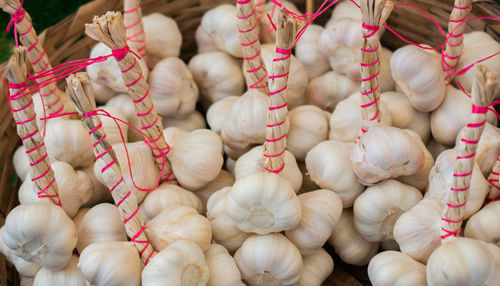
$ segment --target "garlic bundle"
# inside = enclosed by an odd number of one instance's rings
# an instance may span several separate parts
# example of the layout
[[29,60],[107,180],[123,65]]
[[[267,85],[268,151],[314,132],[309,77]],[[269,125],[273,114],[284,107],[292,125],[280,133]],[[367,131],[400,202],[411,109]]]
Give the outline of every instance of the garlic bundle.
[[[253,148],[249,151],[237,159],[234,171],[236,180],[238,180],[250,174],[258,172],[265,172],[265,157],[263,156],[264,148],[262,144]],[[297,164],[295,158],[291,152],[287,150],[284,154],[284,160],[285,164],[283,169],[279,174],[288,182],[295,192],[298,192],[302,184],[302,176]]]
[[69,285],[74,286],[86,286],[86,281],[81,272],[77,267],[78,260],[78,256],[73,255],[69,263],[66,267],[62,269],[57,271],[43,268],[39,270],[33,281],[33,286],[44,286],[48,285],[55,286],[65,286]]
[[218,51],[217,47],[216,47],[214,42],[210,37],[203,29],[204,28],[200,25],[199,25],[195,32],[195,38],[198,49],[198,54],[213,52],[214,52]]
[[334,263],[330,255],[322,248],[320,248],[313,253],[307,256],[303,256],[303,270],[300,279],[296,284],[298,286],[320,286],[330,275],[333,271],[334,267]]
[[12,161],[17,175],[19,177],[21,181],[25,181],[26,177],[30,174],[31,170],[30,166],[29,165],[29,160],[26,154],[26,148],[22,145],[23,146],[18,147],[14,153]]
[[304,161],[308,151],[319,143],[328,139],[328,135],[329,123],[327,118],[321,109],[312,105],[303,105],[294,109],[289,112],[290,128],[287,134],[287,150],[291,152],[298,161]]
[[141,272],[142,268],[139,254],[132,242],[127,242],[107,241],[94,243],[85,248],[80,255],[78,265],[83,275],[90,285],[101,286],[120,286],[124,285],[139,286],[141,281]]
[[128,123],[126,115],[118,107],[110,106],[102,106],[97,108],[100,110],[103,110],[113,117],[120,119],[115,122],[114,119],[105,115],[98,115],[103,125],[102,126],[106,134],[106,138],[111,145],[124,142],[123,141],[128,142],[128,125],[125,123]]
[[281,234],[277,233],[263,235],[254,235],[248,238],[234,256],[236,262],[243,278],[247,285],[251,286],[266,285],[293,285],[299,281],[303,267],[303,261],[299,252],[295,246]]
[[29,262],[39,263],[42,267],[52,270],[59,270],[67,266],[71,259],[73,250],[77,243],[77,232],[74,224],[64,211],[59,207],[53,204],[47,203],[38,203],[34,204],[26,204],[20,205],[11,210],[5,221],[5,226],[2,235],[2,239],[6,247],[13,251],[13,253]]
[[74,221],[77,230],[78,240],[76,247],[80,254],[87,246],[97,242],[112,241],[126,241],[127,237],[124,226],[117,207],[114,205],[107,203],[99,204],[89,209],[83,209],[75,216]]
[[360,88],[360,82],[353,80],[342,74],[332,71],[330,71],[322,75],[312,79],[309,83],[307,90],[307,103],[315,105],[325,110],[333,111],[336,105],[342,100],[347,98],[354,93],[359,92]]
[[[334,110],[330,119],[330,128],[329,139],[332,140],[347,142],[355,142],[359,135],[362,122],[362,118],[360,110],[361,100],[361,93],[354,93],[346,99],[340,101],[336,106],[335,110]],[[379,105],[380,113],[379,117],[382,123],[386,125],[392,125],[392,118],[387,105],[382,100]]]
[[193,193],[173,184],[163,183],[154,191],[149,194],[144,200],[140,206],[140,210],[143,216],[145,222],[147,222],[158,215],[163,210],[170,206],[177,205],[181,205],[191,207],[201,214],[203,209],[202,201]]
[[500,201],[496,201],[490,203],[485,206],[475,214],[471,216],[466,225],[464,233],[466,237],[482,240],[486,242],[493,243],[500,247],[500,231],[498,219],[500,218]]
[[353,169],[360,182],[366,185],[371,185],[389,178],[396,178],[400,176],[406,176],[414,174],[421,169],[425,161],[425,157],[423,144],[403,130],[381,124],[378,124],[371,127],[354,146],[351,152],[351,160],[353,165]]
[[206,129],[205,119],[201,113],[195,110],[194,112],[189,115],[185,118],[167,117],[162,120],[163,127],[177,127],[189,132],[198,129]]
[[456,286],[479,285],[499,285],[500,281],[500,250],[496,245],[477,240],[466,238],[457,238],[444,243],[438,248],[434,252],[430,257],[426,268],[427,282],[429,286],[440,285],[452,285]]
[[417,286],[420,285],[426,285],[426,267],[425,265],[398,251],[385,251],[380,253],[379,253],[372,258],[368,266],[368,275],[373,286],[411,285]]
[[210,129],[219,134],[220,134],[225,123],[225,120],[233,105],[239,98],[239,96],[230,96],[223,99],[213,103],[208,109],[206,114],[206,118],[207,122],[210,127]]
[[293,229],[285,231],[286,236],[298,249],[302,255],[310,255],[322,247],[331,235],[334,227],[341,215],[342,211],[342,202],[337,194],[329,190],[322,189],[298,195],[298,198],[301,204],[302,214],[300,223]]
[[[259,35],[261,43],[275,43],[276,39],[276,32],[273,28],[269,21],[269,20],[265,14],[269,14],[274,24],[278,22],[278,16],[280,8],[277,6],[273,8],[276,5],[272,2],[267,2],[264,8],[263,15],[261,18],[259,30]],[[280,3],[288,10],[299,15],[303,14],[295,5],[292,1],[282,0],[278,3]]]
[[359,183],[353,170],[349,155],[355,143],[346,143],[332,140],[319,143],[308,152],[305,160],[307,169],[311,179],[320,187],[334,191],[341,199],[344,208],[351,207],[355,200],[364,189],[363,185]]
[[353,207],[354,217],[354,224],[359,234],[366,240],[375,242],[389,240],[393,239],[393,228],[395,223],[400,216],[419,202],[423,197],[419,190],[413,187],[401,183],[395,180],[387,180],[367,188],[356,200]]
[[154,105],[161,116],[171,116],[182,117],[191,114],[194,110],[198,96],[198,88],[189,70],[186,65],[181,59],[174,57],[169,57],[163,59],[156,64],[150,75],[149,82],[151,94]]
[[434,159],[431,153],[427,149],[426,145],[422,142],[422,138],[414,131],[408,129],[403,130],[412,137],[418,142],[421,147],[424,154],[424,161],[423,165],[417,172],[412,175],[406,176],[401,176],[396,179],[405,184],[415,187],[421,191],[425,190],[428,184],[428,179],[430,171],[434,165]]
[[172,205],[161,211],[158,215],[147,222],[147,228],[146,233],[154,248],[159,251],[164,249],[176,241],[181,240],[189,240],[194,242],[204,250],[209,248],[212,237],[211,228],[209,220],[201,215],[194,209],[190,207],[182,205]]
[[201,27],[206,34],[211,38],[218,50],[223,51],[235,57],[241,58],[243,55],[242,47],[240,45],[239,35],[237,27],[236,9],[235,5],[223,4],[207,11],[203,16],[201,22]]
[[203,99],[209,103],[215,102],[230,96],[239,96],[245,92],[245,82],[242,71],[240,62],[227,54],[222,52],[212,52],[208,53],[198,54],[191,59],[188,66],[195,81],[198,85]]
[[234,259],[223,246],[216,244],[211,244],[209,248],[205,252],[205,256],[206,260],[209,270],[209,278],[206,286],[242,286],[246,285],[241,281],[241,275],[239,270]]
[[[139,122],[139,118],[136,116],[135,105],[132,99],[128,95],[123,94],[112,97],[109,101],[108,100],[105,106],[115,107],[119,109],[125,116],[129,124],[139,129],[139,131],[141,126]],[[135,128],[128,127],[128,142],[133,142],[143,140],[144,136],[137,131],[133,129]]]
[[[393,53],[390,63],[393,78],[396,84],[396,90],[400,91],[406,95],[409,99],[411,104],[418,110],[424,112],[428,112],[437,108],[441,103],[446,95],[445,74],[442,69],[440,57],[437,53],[425,51],[411,45],[408,45],[398,49]],[[414,64],[419,62],[418,66]]]
[[320,35],[324,29],[322,26],[311,24],[307,29],[295,46],[295,52],[296,56],[301,62],[304,66],[307,72],[309,78],[315,78],[322,75],[330,69],[330,66],[328,62],[328,58],[319,51],[318,44],[318,40]]
[[366,265],[377,252],[379,247],[379,242],[369,242],[359,235],[354,225],[354,217],[352,209],[344,209],[337,223],[334,228],[331,236],[328,241],[329,244],[334,247],[335,251],[340,257],[346,263],[358,266]]
[[202,205],[203,213],[206,213],[206,209],[207,203],[211,195],[225,187],[231,186],[235,183],[235,179],[232,174],[225,170],[221,170],[217,178],[208,184],[203,188],[194,194],[201,200]]
[[3,241],[3,234],[5,226],[0,227],[0,253],[4,255],[10,263],[12,263],[15,267],[20,276],[30,278],[34,277],[41,268],[39,264],[32,262],[27,261],[14,253],[11,249],[7,247]]
[[146,43],[147,64],[152,69],[161,60],[167,57],[179,57],[182,43],[182,35],[175,20],[160,13],[153,13],[146,16],[142,17],[142,21],[145,35]]

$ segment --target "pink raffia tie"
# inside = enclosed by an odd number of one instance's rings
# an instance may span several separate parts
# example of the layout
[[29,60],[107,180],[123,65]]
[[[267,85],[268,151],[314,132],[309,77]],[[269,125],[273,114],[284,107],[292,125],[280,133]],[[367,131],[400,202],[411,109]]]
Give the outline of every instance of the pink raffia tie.
[[[139,44],[139,46],[137,49],[142,58],[146,56],[146,44],[145,40],[137,38],[143,35],[144,35],[144,31],[145,30],[141,29],[138,32],[132,35],[127,36],[127,42],[130,43]],[[138,17],[138,20],[124,27],[127,31],[138,25],[141,24],[142,18],[143,17]],[[131,9],[124,11],[124,16],[127,14],[135,13],[139,11],[139,13],[141,8],[140,5],[140,1],[139,4],[135,7]]]
[[8,24],[6,30],[8,33],[13,26],[14,30],[14,36],[16,47],[19,47],[19,45],[17,33],[18,32],[17,25],[18,24],[24,19],[25,15],[25,11],[22,6],[24,0],[21,0],[20,5],[16,11],[11,15],[11,19]]

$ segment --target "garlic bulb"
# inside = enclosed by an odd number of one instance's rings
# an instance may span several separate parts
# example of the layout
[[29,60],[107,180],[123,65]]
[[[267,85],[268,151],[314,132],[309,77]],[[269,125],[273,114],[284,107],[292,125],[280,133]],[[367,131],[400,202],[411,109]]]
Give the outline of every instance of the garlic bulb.
[[349,158],[349,155],[355,143],[346,143],[332,140],[319,143],[308,152],[305,160],[307,169],[312,181],[322,188],[328,189],[334,191],[341,199],[344,208],[351,207],[356,199],[364,189],[363,185],[359,183],[352,168],[352,164]]
[[428,142],[430,135],[430,117],[428,113],[417,111],[411,104],[408,98],[404,94],[397,92],[385,92],[381,94],[381,101],[385,103],[391,116],[392,126],[404,129],[409,129],[415,131],[421,138],[423,142]]
[[240,249],[235,253],[234,258],[241,272],[243,278],[247,285],[251,286],[264,285],[293,285],[299,281],[303,267],[303,260],[297,248],[281,234],[277,233],[263,235],[253,235],[246,240]]
[[330,66],[328,62],[328,58],[319,51],[318,44],[318,40],[320,35],[324,29],[322,26],[311,24],[307,29],[295,46],[295,53],[297,58],[301,61],[305,68],[307,72],[309,78],[314,78],[320,76],[329,70]]
[[205,256],[206,260],[209,270],[209,279],[206,285],[209,286],[242,286],[246,285],[241,281],[241,275],[239,270],[234,259],[223,246],[216,244],[211,244],[209,248],[205,252]]
[[154,68],[159,61],[167,57],[179,57],[182,43],[182,35],[175,20],[160,13],[153,13],[146,16],[142,17],[142,21],[146,40],[146,45],[147,63],[150,68]]
[[245,92],[245,81],[241,67],[241,62],[223,52],[212,52],[195,55],[190,61],[188,67],[195,81],[198,85],[203,99],[210,103],[215,102],[230,96],[239,96]]
[[2,238],[5,246],[12,250],[14,254],[30,262],[35,262],[48,269],[57,270],[64,268],[70,262],[73,250],[77,242],[77,235],[75,225],[63,210],[59,207],[55,205],[47,203],[37,203],[35,204],[26,204],[20,205],[11,210],[5,221],[5,227],[2,233]]
[[100,104],[103,104],[113,97],[116,93],[110,88],[105,85],[101,84],[97,82],[91,81],[91,82],[94,92],[95,101]]
[[[411,104],[418,110],[424,112],[428,112],[437,108],[441,103],[446,95],[445,74],[442,69],[439,55],[434,53],[428,52],[411,45],[408,45],[396,50],[391,58],[390,64],[393,78],[396,84],[396,89],[404,93],[409,99]],[[419,63],[418,67],[415,63]]]
[[334,247],[335,251],[340,257],[346,263],[358,266],[366,265],[377,252],[379,247],[379,242],[370,242],[362,238],[358,233],[354,225],[354,217],[352,209],[344,209],[339,220],[335,226],[331,236],[327,242]]
[[[119,108],[125,116],[129,124],[139,129],[139,131],[141,126],[139,122],[139,118],[136,115],[135,105],[132,100],[128,95],[123,94],[112,97],[106,104],[106,106],[110,106]],[[133,142],[143,140],[144,136],[134,129],[135,128],[128,127],[128,142]]]
[[411,209],[400,216],[396,222],[393,229],[393,234],[403,253],[422,263],[426,263],[430,255],[441,243],[440,233],[441,229],[441,213],[444,206],[437,198],[431,197],[426,197]]
[[294,109],[289,112],[290,128],[287,134],[287,150],[291,152],[298,161],[304,161],[307,153],[310,149],[319,143],[328,139],[328,135],[329,123],[326,116],[320,108],[312,105],[303,105]]
[[39,270],[34,280],[33,286],[44,286],[48,285],[55,286],[65,286],[69,285],[74,286],[86,286],[86,281],[81,272],[77,267],[78,260],[78,256],[73,255],[68,265],[64,268],[60,270],[56,271],[43,268]]
[[368,274],[371,283],[375,286],[409,285],[417,286],[420,285],[426,285],[426,266],[406,255],[397,251],[386,251],[379,253],[372,258],[368,266]]
[[203,253],[198,245],[190,241],[184,240],[179,240],[155,255],[144,269],[142,275],[142,286],[152,286],[173,285],[171,286],[184,285],[200,286],[207,285],[209,278],[209,269]]
[[176,143],[171,149],[170,153],[167,155],[171,163],[174,174],[180,184],[184,187],[190,190],[199,190],[215,179],[219,174],[223,164],[222,150],[223,146],[221,138],[213,131],[205,129],[199,129],[192,132],[184,139]]
[[189,132],[198,129],[206,129],[207,127],[203,115],[199,112],[195,110],[194,112],[189,115],[185,118],[166,117],[162,121],[164,127],[177,127]]
[[31,170],[28,158],[25,152],[26,150],[24,146],[23,145],[19,147],[18,147],[14,153],[13,158],[13,163],[17,176],[22,180],[20,181],[24,181],[26,177],[30,174]]
[[425,161],[424,147],[421,143],[406,132],[400,129],[380,124],[378,124],[371,127],[354,146],[351,152],[351,158],[354,172],[357,176],[359,181],[366,185],[371,185],[389,178],[396,178],[400,176],[406,176],[414,174],[421,169]]
[[[448,202],[449,191],[452,186],[454,167],[457,155],[457,151],[454,149],[450,149],[441,153],[436,160],[436,162],[429,175],[429,187],[425,197],[435,197],[441,201],[444,204]],[[476,162],[474,165],[467,197],[467,203],[464,210],[464,218],[468,218],[480,209],[489,190],[489,185],[487,181],[483,176]]]
[[155,217],[163,210],[170,206],[177,205],[182,205],[191,207],[201,214],[203,209],[202,201],[193,193],[173,184],[163,183],[154,191],[147,196],[140,206],[140,210],[143,215],[144,221],[146,222]]
[[[235,175],[236,181],[250,174],[257,172],[265,172],[265,158],[263,155],[264,150],[262,144],[253,148],[249,151],[237,159],[235,167]],[[285,151],[284,156],[284,167],[280,174],[284,179],[288,182],[295,192],[298,192],[302,184],[302,176],[295,159],[292,153],[288,151]]]
[[214,42],[210,37],[203,29],[201,25],[199,25],[195,32],[195,38],[198,49],[198,54],[218,51],[217,47],[216,47]]
[[[287,99],[288,109],[291,110],[296,107],[304,104],[306,100],[305,92],[308,85],[308,77],[307,72],[303,64],[293,55],[291,55],[289,75],[288,73],[287,90],[288,97]],[[267,71],[271,71],[273,61],[276,57],[275,49],[276,51],[275,44],[266,44],[261,46],[261,52],[265,66]]]
[[149,80],[151,95],[154,105],[161,116],[178,116],[182,117],[191,114],[194,110],[198,96],[198,88],[189,70],[186,65],[181,59],[174,57],[169,57],[163,59],[157,63],[151,73]]
[[342,212],[342,202],[337,194],[329,190],[322,189],[299,195],[298,198],[301,204],[302,214],[300,223],[293,229],[285,231],[286,237],[298,248],[302,255],[310,255],[322,247],[331,235],[332,231]]
[[[344,18],[351,18],[358,21],[362,22],[362,16],[359,8],[352,2],[348,0],[343,0],[345,1],[338,1],[340,2],[334,6],[330,20],[334,20]],[[357,3],[360,1],[354,1]]]
[[95,160],[95,156],[93,152],[91,140],[87,130],[80,120],[52,119],[47,121],[46,130],[46,135],[44,139],[48,156],[55,160],[67,162],[75,168],[88,166]]
[[313,253],[307,256],[303,256],[303,263],[304,267],[300,279],[296,284],[298,286],[321,286],[324,281],[329,277],[332,272],[334,268],[334,263],[330,255],[322,248],[320,248]]
[[333,111],[336,105],[342,100],[347,98],[354,93],[359,92],[360,88],[360,82],[353,80],[342,74],[332,71],[330,71],[322,75],[312,79],[309,83],[307,90],[307,103],[315,105],[325,110]]
[[139,254],[132,242],[127,242],[107,241],[105,242],[97,242],[90,245],[84,249],[80,256],[78,266],[81,270],[84,277],[91,285],[100,286],[120,286],[124,285],[139,286],[141,281],[141,272],[142,268]]
[[[428,142],[426,146],[426,147],[435,159],[436,158],[440,155],[439,154],[448,149],[447,147],[440,144],[433,138],[431,138]],[[464,137],[459,137],[462,138]],[[483,133],[484,135],[484,132]]]
[[102,127],[106,134],[106,138],[109,144],[114,145],[112,144],[122,143],[124,138],[125,142],[129,141],[128,140],[128,125],[125,123],[128,123],[127,118],[123,112],[117,107],[109,106],[102,106],[97,108],[100,110],[103,110],[119,120],[115,122],[113,118],[103,115],[98,115],[102,123]]
[[[355,142],[359,135],[360,135],[362,119],[360,108],[361,103],[360,100],[361,95],[359,92],[351,95],[346,99],[340,101],[333,112],[330,121],[330,128],[329,139],[332,140],[347,142]],[[392,118],[388,106],[384,102],[380,102],[380,115],[381,123],[388,125],[392,125]]]
[[194,209],[190,207],[181,205],[173,205],[168,207],[167,207],[155,217],[148,221],[147,226],[147,235],[154,248],[159,251],[160,251],[167,247],[176,241],[181,240],[189,240],[194,242],[201,247],[202,250],[206,250],[210,245],[212,237],[210,222],[205,217],[201,215]]
[[475,214],[471,216],[466,225],[465,230],[465,237],[467,237],[482,240],[486,242],[493,243],[500,247],[500,230],[498,220],[500,217],[500,201],[496,201],[490,203],[485,206]]
[[282,177],[276,174],[260,172],[256,172],[237,180],[227,196],[227,211],[238,228],[243,231],[261,234],[286,230],[293,229],[299,224],[301,216],[301,205],[291,185]]
[[[280,8],[276,6],[277,7],[272,7],[276,5],[271,2],[267,2],[264,8],[264,13],[261,18],[259,30],[259,35],[261,43],[275,43],[276,32],[275,31],[269,22],[269,20],[265,14],[269,14],[274,24],[278,22],[278,16]],[[285,0],[278,1],[288,10],[299,15],[303,14],[295,5],[293,2]]]
[[425,190],[428,184],[428,179],[430,171],[434,165],[434,158],[425,145],[422,141],[422,139],[417,133],[413,131],[408,129],[404,129],[404,131],[416,140],[420,144],[421,148],[424,153],[424,161],[423,165],[417,172],[412,175],[406,176],[401,176],[396,179],[405,184],[415,187],[421,191]]
[[[439,143],[443,145],[452,147],[460,130],[470,122],[471,116],[471,112],[470,112],[472,103],[470,98],[469,98],[460,90],[449,85],[447,88],[446,95],[440,106],[431,113],[431,127],[433,138]],[[495,114],[490,111],[487,114],[487,121],[493,125],[497,125],[497,120]]]
[[226,117],[230,111],[233,105],[239,98],[239,96],[229,96],[210,105],[207,111],[206,116],[207,122],[210,127],[210,129],[219,134],[220,134],[225,122]]
[[426,269],[427,279],[428,286],[441,285],[452,285],[456,286],[477,285],[499,285],[500,281],[500,249],[495,245],[478,240],[466,238],[457,238],[441,245],[436,249],[429,259]]
[[127,237],[124,225],[117,207],[114,205],[107,203],[99,204],[89,209],[83,209],[75,216],[74,221],[78,235],[78,242],[76,247],[80,254],[87,246],[97,242],[112,241],[126,241]]
[[20,276],[27,277],[31,278],[35,276],[41,267],[39,264],[33,262],[29,262],[14,253],[11,249],[7,247],[3,241],[3,234],[5,226],[0,227],[0,253],[4,255],[10,263],[12,263],[15,267]]
[[241,58],[243,55],[242,47],[240,45],[239,35],[237,27],[236,9],[235,5],[223,4],[207,11],[203,16],[201,20],[201,26],[203,30],[212,40],[218,50],[223,51],[235,57]]
[[387,180],[367,188],[356,200],[353,207],[354,217],[354,224],[359,234],[366,240],[375,242],[393,239],[393,227],[399,216],[410,209],[420,201],[423,197],[419,190],[413,187],[401,183],[395,180]]
[[206,209],[207,203],[212,194],[225,187],[231,186],[235,183],[235,179],[232,174],[225,170],[221,170],[219,174],[216,179],[208,184],[203,188],[194,194],[201,200],[203,212],[201,213],[206,213]]
[[243,232],[237,228],[234,222],[228,214],[226,205],[227,203],[227,195],[230,191],[232,187],[225,187],[214,193],[208,200],[207,205],[207,217],[211,223],[213,238],[217,243],[223,245],[228,251],[233,252],[237,250],[250,235],[250,234]]

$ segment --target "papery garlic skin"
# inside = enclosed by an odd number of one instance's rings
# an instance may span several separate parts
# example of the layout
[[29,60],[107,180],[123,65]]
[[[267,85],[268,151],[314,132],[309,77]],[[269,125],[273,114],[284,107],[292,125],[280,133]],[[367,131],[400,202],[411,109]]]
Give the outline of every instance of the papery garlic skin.
[[162,122],[164,127],[177,127],[189,132],[199,129],[207,129],[204,116],[199,112],[195,110],[195,111],[185,118],[180,118],[168,117],[163,119]]
[[354,225],[354,217],[352,209],[344,209],[336,225],[335,226],[331,236],[328,241],[329,244],[334,247],[335,251],[340,257],[346,263],[358,266],[366,265],[377,252],[379,247],[379,242],[369,242],[359,235]]
[[225,170],[221,170],[221,171],[215,180],[206,185],[205,187],[198,191],[194,194],[201,200],[202,206],[202,213],[205,214],[207,210],[207,203],[210,197],[216,192],[226,187],[234,185],[235,180],[234,176]]
[[301,205],[293,189],[285,179],[277,174],[264,172],[256,172],[236,180],[231,190],[227,196],[227,211],[233,221],[240,230],[247,232],[262,234],[292,229],[299,224],[301,216]]
[[171,148],[177,144],[178,142],[183,140],[188,137],[189,133],[189,132],[178,127],[168,127],[163,130],[163,134],[165,138],[165,141],[169,144]]
[[359,183],[353,170],[349,155],[355,143],[347,143],[329,140],[320,143],[314,147],[308,152],[305,160],[307,170],[312,181],[322,188],[328,189],[334,191],[341,199],[344,208],[351,207],[356,199],[364,189],[363,185]]
[[395,180],[387,180],[367,188],[355,201],[353,210],[354,214],[354,223],[358,232],[364,239],[375,242],[380,241],[393,239],[393,228],[396,221],[400,215],[411,208],[419,202],[423,197],[419,190],[413,187],[401,183]]
[[102,106],[97,108],[107,113],[111,116],[117,118],[116,123],[114,119],[105,115],[98,115],[102,123],[102,127],[104,130],[108,143],[112,145],[115,144],[125,142],[122,140],[128,141],[128,125],[125,123],[128,123],[127,118],[123,111],[117,107],[111,106]]
[[301,204],[302,214],[300,223],[293,229],[285,231],[286,237],[298,248],[302,255],[310,255],[322,247],[331,235],[334,227],[341,215],[342,211],[342,202],[337,194],[329,190],[322,189],[299,195],[298,198]]
[[496,245],[473,239],[459,237],[444,243],[434,251],[430,257],[426,268],[427,280],[428,286],[441,285],[452,285],[456,286],[477,285],[499,285],[500,281],[500,250]]
[[146,44],[147,63],[150,69],[154,68],[157,63],[164,58],[169,57],[179,57],[182,43],[182,35],[175,20],[160,13],[153,13],[146,16],[142,17],[142,22],[145,34]]
[[204,32],[211,38],[217,49],[226,52],[235,57],[239,58],[243,57],[243,51],[240,44],[239,35],[237,27],[236,9],[235,5],[223,4],[207,11],[203,16],[201,20],[201,26]]
[[31,171],[28,158],[26,154],[26,150],[24,146],[19,146],[14,153],[13,158],[13,164],[17,175],[23,182],[30,173]]
[[304,267],[300,279],[296,284],[298,286],[319,286],[329,277],[332,272],[334,268],[334,262],[330,255],[322,248],[320,248],[313,253],[307,256],[303,256],[303,263]]
[[35,262],[48,269],[57,270],[64,268],[71,259],[73,250],[77,242],[77,232],[74,224],[62,208],[52,204],[46,203],[37,203],[20,205],[11,210],[5,221],[5,227],[2,233],[2,238],[5,246],[12,250],[14,254],[30,262]]
[[233,104],[238,100],[239,96],[230,96],[223,99],[213,103],[208,109],[206,114],[206,118],[207,122],[210,127],[210,129],[219,134],[220,134],[223,127],[225,123],[225,119],[229,112]]
[[379,253],[372,258],[368,266],[368,275],[373,286],[411,285],[412,286],[426,285],[426,266],[406,255],[397,251],[386,251]]
[[247,285],[251,286],[264,285],[292,285],[299,281],[303,266],[303,260],[297,248],[281,234],[277,233],[263,235],[253,235],[246,240],[240,249],[235,253],[234,258],[241,272],[243,278]]
[[91,285],[100,286],[120,286],[125,285],[136,286],[140,286],[142,268],[139,254],[132,242],[124,242],[109,241],[94,243],[85,248],[80,255],[78,266],[81,270],[84,277]]
[[71,260],[67,266],[61,270],[55,271],[43,268],[38,272],[33,282],[33,286],[44,286],[48,285],[55,286],[65,286],[69,285],[73,286],[86,286],[86,281],[81,272],[77,267],[78,260],[79,260],[78,256],[73,255]]
[[342,100],[347,98],[354,93],[359,92],[360,88],[360,82],[353,80],[342,74],[332,71],[328,72],[315,78],[312,78],[308,85],[306,102],[317,106],[325,110],[333,111],[336,105]]
[[15,254],[14,251],[7,247],[3,241],[3,234],[5,226],[0,227],[0,253],[4,255],[10,263],[12,263],[15,267],[20,276],[29,278],[33,278],[42,267],[38,264],[33,262],[29,262]]
[[464,234],[466,238],[467,237],[481,240],[487,242],[495,244],[500,247],[500,226],[499,222],[500,214],[500,201],[496,201],[489,203],[476,213],[469,218],[466,225]]
[[200,25],[196,28],[195,34],[195,38],[198,49],[197,49],[199,54],[204,53],[214,52],[218,51],[217,47],[216,47],[214,42],[210,37],[203,29],[204,28]]
[[329,70],[330,66],[328,62],[328,58],[319,51],[318,42],[319,37],[324,29],[322,26],[318,25],[312,24],[307,29],[295,46],[295,53],[297,58],[301,61],[305,68],[307,72],[309,78],[314,78],[320,76]]
[[241,274],[238,268],[234,259],[223,246],[216,244],[211,244],[209,248],[204,252],[209,271],[209,279],[206,285],[209,286],[242,286],[246,285],[241,281]]
[[[408,45],[398,49],[393,53],[390,63],[393,78],[396,84],[396,90],[403,92],[409,99],[412,105],[418,110],[424,112],[428,112],[437,108],[441,103],[446,95],[445,74],[442,69],[439,55],[425,51],[411,45]],[[414,63],[420,63],[417,65]]]

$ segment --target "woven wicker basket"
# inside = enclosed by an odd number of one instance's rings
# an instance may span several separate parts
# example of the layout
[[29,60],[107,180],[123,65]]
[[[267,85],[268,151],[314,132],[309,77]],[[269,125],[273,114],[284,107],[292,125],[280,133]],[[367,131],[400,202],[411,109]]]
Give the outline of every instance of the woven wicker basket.
[[[91,22],[93,16],[102,14],[108,11],[123,11],[122,0],[94,0],[80,7],[77,12],[69,16],[57,24],[43,31],[39,36],[53,66],[66,61],[89,57],[91,47],[96,42],[84,35],[84,24]],[[20,143],[5,95],[4,76],[5,63],[0,66],[0,201],[0,226],[4,224],[4,220],[8,213],[17,203],[17,194],[18,182],[12,164],[12,155],[15,149]],[[235,1],[217,0],[142,0],[142,10],[144,15],[154,12],[160,12],[175,19],[183,35],[181,58],[187,61],[196,53],[196,45],[194,37],[195,30],[200,23],[202,15],[209,9],[222,3],[230,3]],[[424,43],[434,46],[443,44],[444,38],[424,14],[408,7],[400,6],[393,11],[387,24],[397,32],[413,42]],[[370,285],[366,273],[366,268],[346,266],[337,258],[335,258],[335,271],[324,284],[329,286],[344,285]],[[445,30],[453,4],[453,0],[392,0],[396,2],[407,2],[418,6],[431,14]],[[470,17],[486,16],[495,17],[500,16],[500,6],[491,0],[479,0],[474,3]],[[16,271],[0,253],[0,286],[12,285],[19,286],[19,279]],[[485,31],[500,42],[500,23],[494,22],[475,21],[467,23],[466,32],[473,30]],[[391,33],[386,31],[382,40],[383,45],[391,49],[395,49],[406,44]],[[292,0],[301,11],[305,11],[306,0]],[[324,24],[330,16],[328,12],[315,21],[319,24]],[[316,0],[317,7],[323,1]],[[330,253],[334,252],[327,247]]]

